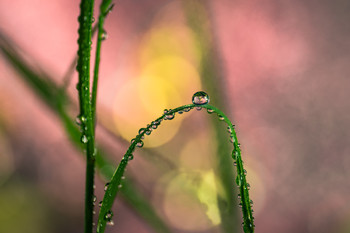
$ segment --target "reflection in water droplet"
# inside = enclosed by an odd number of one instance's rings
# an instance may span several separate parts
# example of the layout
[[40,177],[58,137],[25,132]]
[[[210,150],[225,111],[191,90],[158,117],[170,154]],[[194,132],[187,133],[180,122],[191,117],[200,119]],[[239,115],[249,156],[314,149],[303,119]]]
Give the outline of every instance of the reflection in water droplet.
[[183,114],[183,111],[178,111],[179,114]]
[[102,201],[100,201],[98,205],[100,208],[102,205]]
[[198,106],[197,105],[196,110],[200,111],[202,108],[203,107]]
[[220,115],[218,115],[220,121],[223,121],[224,119],[224,117]]
[[118,187],[119,189],[122,188],[122,184],[119,184]]
[[129,162],[131,159],[132,161],[134,157],[133,154],[130,154],[128,157]]
[[105,223],[109,226],[114,226],[114,221],[112,219],[106,222],[108,223]]
[[208,94],[202,91],[198,91],[200,92],[197,92],[193,95],[192,100],[193,104],[200,105],[208,104],[210,100],[209,101],[209,97]]

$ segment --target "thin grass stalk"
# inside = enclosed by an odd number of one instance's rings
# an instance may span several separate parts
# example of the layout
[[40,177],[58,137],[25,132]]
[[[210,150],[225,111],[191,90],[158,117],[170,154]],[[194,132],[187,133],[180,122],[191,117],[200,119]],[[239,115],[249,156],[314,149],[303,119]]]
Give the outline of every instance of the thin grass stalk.
[[104,25],[104,21],[106,17],[111,10],[113,6],[114,5],[111,5],[112,0],[103,0],[100,6],[100,12],[98,20],[98,24],[97,26],[98,30],[96,48],[96,49],[94,72],[91,100],[91,107],[93,123],[96,124],[96,108],[97,94],[97,90],[99,74],[99,68],[101,52],[101,45],[103,40],[106,39],[106,33],[103,27]]
[[82,135],[81,139],[82,143],[86,144],[86,175],[85,198],[85,220],[84,233],[93,233],[93,211],[94,189],[95,157],[94,134],[94,127],[91,109],[90,90],[90,66],[91,40],[92,17],[94,1],[92,0],[82,0],[80,5],[79,28],[78,32],[79,34],[78,45],[79,47],[78,52],[77,69],[79,76],[79,80],[77,87],[79,96],[80,112],[78,120],[81,125]]

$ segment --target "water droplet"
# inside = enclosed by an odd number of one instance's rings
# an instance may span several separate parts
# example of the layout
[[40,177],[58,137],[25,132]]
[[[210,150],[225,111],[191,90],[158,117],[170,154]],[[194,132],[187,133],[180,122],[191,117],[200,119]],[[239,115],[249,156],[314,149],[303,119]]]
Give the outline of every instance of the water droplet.
[[202,108],[203,107],[197,106],[196,109],[198,111],[200,111]]
[[167,120],[171,120],[174,119],[175,115],[173,112],[172,114],[168,114],[166,117]]
[[86,144],[88,141],[88,137],[86,135],[82,135],[81,140],[82,143]]
[[146,129],[145,128],[141,128],[138,133],[141,134],[143,134]]
[[107,212],[104,217],[106,219],[104,220],[110,221],[111,221],[111,220],[113,216],[113,212],[111,210],[107,211]]
[[140,142],[137,142],[136,146],[140,148],[143,147],[144,144],[143,141],[138,141]]
[[233,143],[234,143],[235,140],[233,136],[230,137],[230,142]]
[[207,111],[210,115],[211,114],[215,111],[212,109],[207,109]]
[[125,180],[125,176],[122,176],[121,179],[124,180]]
[[238,199],[241,199],[241,194],[238,194]]
[[166,115],[168,113],[168,109],[164,109],[163,113],[164,111],[164,115]]
[[251,184],[247,183],[247,189],[250,190],[250,185]]
[[151,130],[147,130],[145,133],[146,135],[150,135],[151,134]]
[[81,123],[81,119],[80,116],[77,116],[75,120],[77,125],[81,125],[82,121]]
[[247,175],[247,172],[244,168],[243,172],[244,170],[244,175]]
[[115,4],[113,4],[115,3],[111,4],[109,8],[107,9],[107,13],[110,13],[113,9]]
[[100,201],[98,205],[100,208],[102,205],[102,201]]
[[224,117],[220,115],[218,115],[220,121],[223,121],[224,119]]
[[232,164],[235,166],[237,166],[237,163],[235,162]]
[[119,184],[118,187],[119,189],[122,188],[122,184]]
[[210,100],[208,94],[202,91],[198,91],[200,92],[197,92],[193,95],[192,100],[193,104],[200,105],[208,104]]
[[183,111],[185,112],[189,112],[191,109],[189,106],[188,108],[184,108]]
[[150,126],[154,129],[157,129],[158,125],[156,124],[152,124],[152,126]]
[[251,206],[253,203],[253,201],[251,199],[250,202]]
[[107,190],[110,183],[108,182],[107,182],[104,187],[104,191],[106,191]]
[[133,154],[130,154],[128,157],[129,162],[131,159],[132,161],[134,157]]
[[240,209],[241,207],[242,209],[242,205],[243,205],[241,201],[239,204]]
[[183,111],[178,111],[179,114],[183,114]]
[[94,227],[96,225],[94,221],[92,224]]
[[93,17],[92,16],[91,22],[94,23],[95,22],[95,18]]
[[232,131],[232,130],[230,126],[227,126],[227,130],[229,134],[230,133],[231,135]]
[[92,211],[93,215],[97,214],[96,213],[95,210]]
[[93,199],[93,203],[95,203],[97,199],[97,198],[94,194]]
[[106,31],[104,29],[101,36],[101,40],[106,40],[108,37],[108,35]]

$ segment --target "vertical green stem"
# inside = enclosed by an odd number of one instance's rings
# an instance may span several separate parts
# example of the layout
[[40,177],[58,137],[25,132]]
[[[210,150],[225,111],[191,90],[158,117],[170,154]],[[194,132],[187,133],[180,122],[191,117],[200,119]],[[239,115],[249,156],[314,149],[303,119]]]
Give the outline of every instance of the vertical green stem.
[[93,122],[95,125],[96,121],[96,108],[97,92],[97,88],[99,73],[100,56],[101,52],[101,44],[103,39],[104,41],[105,33],[105,32],[103,28],[105,18],[109,12],[111,8],[110,3],[111,5],[111,0],[103,0],[100,6],[100,13],[98,21],[98,31],[96,49],[95,62],[94,71],[94,75],[92,89],[91,105]]
[[84,233],[92,233],[93,229],[92,225],[93,221],[93,217],[94,177],[95,157],[94,152],[95,148],[94,143],[94,131],[91,111],[90,90],[90,66],[91,40],[91,33],[92,19],[94,0],[82,0],[80,6],[79,27],[78,34],[79,32],[78,47],[79,45],[78,53],[77,70],[79,74],[79,80],[77,87],[79,93],[80,113],[79,117],[81,125],[82,133],[81,141],[86,144],[86,175],[85,198],[85,222]]

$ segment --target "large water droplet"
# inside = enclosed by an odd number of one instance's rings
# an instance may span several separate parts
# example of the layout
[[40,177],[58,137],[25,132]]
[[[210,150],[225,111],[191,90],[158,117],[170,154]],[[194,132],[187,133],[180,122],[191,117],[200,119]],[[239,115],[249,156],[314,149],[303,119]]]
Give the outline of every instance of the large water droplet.
[[197,105],[196,110],[200,111],[202,108],[203,107],[198,106]]
[[192,100],[193,104],[200,105],[208,104],[210,100],[208,94],[202,91],[198,91],[200,92],[197,92],[193,95]]
[[143,132],[147,129],[144,128],[141,128],[139,131],[139,134],[145,133]]

